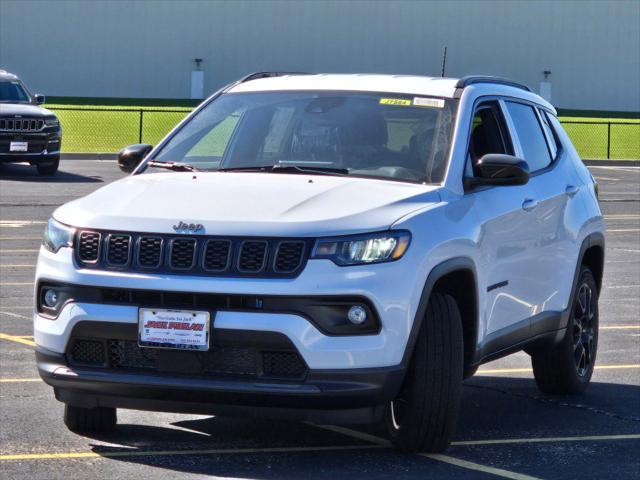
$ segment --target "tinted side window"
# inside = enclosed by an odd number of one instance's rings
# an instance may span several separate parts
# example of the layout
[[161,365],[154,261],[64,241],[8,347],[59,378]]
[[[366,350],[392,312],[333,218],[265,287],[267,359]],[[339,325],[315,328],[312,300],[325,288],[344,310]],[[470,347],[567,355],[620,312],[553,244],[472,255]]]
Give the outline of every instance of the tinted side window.
[[547,135],[549,147],[552,159],[556,158],[559,147],[557,137],[552,126],[550,121],[548,112],[539,109],[540,116],[542,119],[543,127]]
[[505,133],[504,123],[502,115],[497,105],[482,105],[476,112],[473,119],[471,136],[469,148],[469,153],[473,164],[483,156],[489,153],[502,154],[512,154],[511,144]]
[[536,115],[533,107],[524,104],[511,102],[506,102],[507,107],[512,120],[522,148],[525,160],[528,164],[531,172],[546,168],[552,161],[547,143],[540,124]]

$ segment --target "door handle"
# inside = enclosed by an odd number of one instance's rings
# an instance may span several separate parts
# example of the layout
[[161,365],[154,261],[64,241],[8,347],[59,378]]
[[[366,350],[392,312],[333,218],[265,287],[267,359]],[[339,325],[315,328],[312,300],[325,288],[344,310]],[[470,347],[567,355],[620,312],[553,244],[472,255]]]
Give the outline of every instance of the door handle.
[[579,189],[577,186],[573,185],[567,185],[566,189],[565,190],[566,195],[570,197],[571,198],[577,194]]
[[537,207],[538,203],[538,201],[534,199],[528,198],[523,201],[522,205],[522,209],[526,211],[531,211]]

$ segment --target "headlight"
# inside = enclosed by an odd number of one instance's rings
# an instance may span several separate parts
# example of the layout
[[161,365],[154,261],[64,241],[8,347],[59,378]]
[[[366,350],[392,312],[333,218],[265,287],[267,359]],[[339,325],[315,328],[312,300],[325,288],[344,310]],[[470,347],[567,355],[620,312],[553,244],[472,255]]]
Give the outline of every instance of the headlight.
[[403,256],[409,245],[411,237],[410,233],[405,230],[347,237],[324,239],[318,240],[311,258],[321,258],[330,259],[339,266],[370,264],[397,260]]
[[59,121],[58,118],[54,117],[50,118],[46,118],[45,121],[45,125],[48,126],[57,126],[59,125]]
[[55,253],[62,247],[71,247],[73,244],[73,240],[75,232],[74,228],[62,224],[50,218],[44,233],[43,244],[47,250]]

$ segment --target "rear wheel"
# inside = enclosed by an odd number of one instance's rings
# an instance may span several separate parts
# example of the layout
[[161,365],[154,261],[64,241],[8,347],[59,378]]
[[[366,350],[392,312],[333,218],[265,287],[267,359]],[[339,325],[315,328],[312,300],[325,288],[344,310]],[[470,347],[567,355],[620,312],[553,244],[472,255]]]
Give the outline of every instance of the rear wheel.
[[595,364],[597,350],[599,317],[598,312],[598,290],[593,274],[587,267],[583,266],[580,274],[565,337],[559,345],[547,351],[537,351],[532,353],[532,363],[535,379],[539,389],[544,393],[553,394],[573,394],[582,393],[589,384]]
[[425,317],[422,323],[409,368],[402,388],[397,398],[388,404],[386,411],[387,430],[392,442],[397,448],[407,451],[441,452],[447,449],[457,421],[462,386],[463,370],[463,336],[461,318],[457,304],[451,296],[440,293],[433,293],[429,301]]
[[65,404],[64,418],[64,422],[68,429],[77,433],[106,433],[114,430],[117,422],[116,408],[103,407],[87,408],[78,407]]
[[36,164],[36,167],[39,174],[45,176],[50,176],[54,175],[57,171],[59,167],[59,163],[60,161],[59,157],[54,159],[54,160]]

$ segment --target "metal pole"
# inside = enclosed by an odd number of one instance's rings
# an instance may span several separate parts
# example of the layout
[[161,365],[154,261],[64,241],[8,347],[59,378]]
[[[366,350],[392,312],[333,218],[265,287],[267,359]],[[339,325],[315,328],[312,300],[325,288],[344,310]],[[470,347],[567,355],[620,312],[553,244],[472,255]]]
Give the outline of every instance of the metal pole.
[[608,122],[607,137],[607,159],[610,159],[610,155],[611,139],[611,122]]
[[445,45],[443,53],[442,67],[441,72],[441,77],[443,77],[445,76],[446,58],[447,52],[447,48]]
[[143,112],[142,108],[139,112],[139,143],[142,143],[143,127]]

